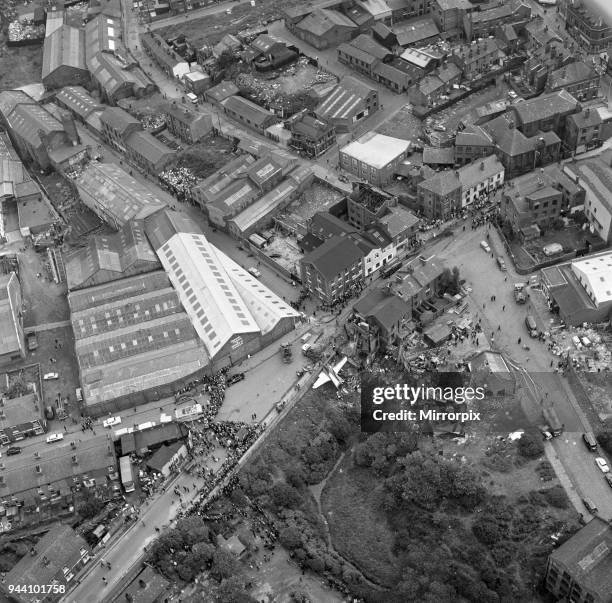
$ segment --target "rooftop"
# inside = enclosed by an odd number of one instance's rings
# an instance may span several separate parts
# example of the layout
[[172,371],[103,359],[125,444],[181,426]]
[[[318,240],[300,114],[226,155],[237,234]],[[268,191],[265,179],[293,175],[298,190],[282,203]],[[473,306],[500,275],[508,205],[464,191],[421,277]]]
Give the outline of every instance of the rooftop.
[[7,120],[8,123],[12,130],[34,147],[37,148],[43,144],[41,135],[47,135],[56,132],[65,132],[62,124],[48,111],[43,107],[37,104],[19,104],[13,110]]
[[441,171],[431,178],[420,183],[419,186],[440,195],[446,195],[458,189],[464,190],[468,190],[479,183],[501,172],[504,173],[504,168],[495,155],[491,155],[464,166],[456,170],[451,170]]
[[430,54],[418,49],[414,48],[409,48],[404,50],[400,56],[400,58],[420,68],[424,69],[435,59]]
[[420,19],[394,25],[393,30],[397,37],[399,45],[404,46],[408,46],[412,44],[416,44],[424,40],[440,35],[440,31],[431,17],[420,18]]
[[493,146],[494,142],[492,137],[484,129],[479,126],[472,125],[468,125],[465,129],[457,133],[455,140],[455,146]]
[[316,115],[329,119],[347,119],[357,113],[365,105],[365,100],[375,88],[351,76],[344,76],[325,100],[316,108]]
[[242,97],[234,95],[227,98],[221,102],[221,103],[226,111],[232,111],[249,120],[251,124],[262,126],[270,119],[276,119],[274,114],[268,111],[262,107]]
[[121,226],[130,220],[143,218],[166,206],[149,187],[133,178],[121,168],[113,164],[104,164],[92,162],[85,169],[75,183],[84,203],[89,206],[95,211],[102,207],[103,213],[111,214]]
[[357,27],[355,23],[338,11],[334,10],[321,8],[315,10],[298,23],[298,28],[311,32],[315,35],[321,36],[338,26],[353,29]]
[[582,61],[575,61],[564,66],[550,73],[548,84],[551,90],[556,90],[570,85],[588,80],[597,79],[600,77],[594,69]]
[[57,69],[64,66],[85,70],[87,69],[85,62],[85,33],[83,29],[78,28],[67,25],[63,25],[45,38],[43,50],[42,76],[43,80],[51,74]]
[[121,600],[129,601],[132,603],[149,603],[152,601],[160,600],[162,594],[168,589],[170,585],[168,581],[151,567],[147,565],[125,588],[117,597]]
[[113,130],[117,131],[120,135],[124,134],[128,127],[132,126],[136,126],[140,129],[142,128],[141,121],[126,111],[119,107],[107,107],[100,116],[101,122]]
[[65,258],[66,272],[69,290],[116,280],[128,276],[161,268],[157,258],[146,237],[142,220],[133,220],[126,223],[118,233],[112,235],[98,236],[91,237],[86,245]]
[[611,155],[603,152],[600,156],[581,160],[575,163],[566,164],[564,168],[565,172],[574,177],[579,177],[581,186],[587,190],[587,193],[594,195],[602,205],[612,212],[612,168],[610,164]]
[[612,530],[607,522],[597,516],[595,516],[575,534],[550,554],[551,559],[562,564],[572,576],[578,578],[582,587],[589,592],[600,596],[602,601],[607,599],[612,590]]
[[14,353],[20,350],[19,317],[21,312],[20,301],[20,296],[16,295],[20,292],[20,284],[16,274],[14,273],[0,275],[0,351],[1,355]]
[[302,262],[312,264],[325,278],[332,279],[361,260],[365,254],[355,241],[349,237],[337,236],[333,236],[318,247],[303,257]]
[[591,127],[599,125],[603,123],[603,121],[598,111],[591,108],[587,108],[578,113],[568,116],[568,120],[573,122],[578,128],[584,128]]
[[16,398],[3,398],[3,413],[0,417],[0,429],[6,429],[34,422],[38,420],[42,422],[42,415],[40,406],[38,404],[38,397],[33,392]]
[[372,132],[369,133],[343,147],[340,152],[345,154],[352,158],[365,163],[377,169],[381,169],[394,160],[406,152],[409,146],[408,141]]
[[[52,526],[46,534],[33,547],[35,554],[26,553],[5,577],[10,584],[49,584],[53,583],[58,574],[62,574],[65,568],[71,569],[82,557],[89,552],[89,548],[84,538],[77,534],[70,526],[58,523]],[[40,600],[40,595],[35,594],[19,593],[19,600],[33,603]]]
[[566,90],[561,90],[530,99],[512,106],[512,109],[518,117],[522,124],[529,124],[534,122],[551,118],[560,114],[569,113],[575,111],[579,104],[577,100]]
[[68,86],[61,89],[56,96],[56,100],[59,101],[78,115],[85,118],[93,112],[104,108],[104,105],[97,102],[89,93],[86,89],[80,86]]
[[610,252],[585,259],[573,261],[571,264],[572,269],[581,283],[590,294],[595,305],[599,307],[604,303],[612,301],[612,252]]
[[173,155],[177,152],[169,148],[148,131],[136,131],[129,136],[125,145],[135,153],[143,157],[148,161],[155,165],[162,161],[168,160]]

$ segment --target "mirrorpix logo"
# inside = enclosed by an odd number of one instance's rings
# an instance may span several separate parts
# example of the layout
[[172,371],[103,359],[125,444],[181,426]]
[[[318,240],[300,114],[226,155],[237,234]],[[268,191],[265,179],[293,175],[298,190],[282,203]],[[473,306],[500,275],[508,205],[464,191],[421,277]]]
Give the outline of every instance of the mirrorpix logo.
[[456,373],[433,373],[418,375],[408,375],[400,382],[393,383],[385,382],[380,375],[367,373],[362,376],[361,399],[361,428],[363,432],[392,431],[396,432],[412,430],[417,423],[464,423],[481,420],[480,412],[467,407],[470,402],[483,400],[485,396],[485,388],[465,386],[469,375]]

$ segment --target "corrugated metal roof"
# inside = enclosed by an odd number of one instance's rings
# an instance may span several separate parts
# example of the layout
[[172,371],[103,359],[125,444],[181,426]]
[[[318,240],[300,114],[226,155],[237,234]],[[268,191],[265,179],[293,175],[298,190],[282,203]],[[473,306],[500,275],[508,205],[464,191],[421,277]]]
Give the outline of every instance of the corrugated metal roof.
[[45,38],[43,50],[42,76],[43,80],[50,75],[57,69],[64,66],[72,67],[76,69],[88,70],[85,61],[85,34],[84,30],[67,25],[63,25],[49,36]]
[[19,314],[21,311],[21,307],[17,305],[19,300],[16,298],[20,288],[19,280],[14,272],[10,274],[0,276],[0,355],[13,354],[21,349],[19,332],[18,328]]
[[26,104],[22,105],[18,105],[11,113],[7,121],[12,130],[34,147],[39,147],[42,143],[39,133],[48,134],[52,132],[64,132],[64,129],[60,122],[41,106],[37,104]]
[[174,286],[189,316],[196,331],[203,342],[211,358],[215,357],[223,348],[226,343],[236,335],[259,332],[259,327],[222,266],[216,254],[217,250],[208,242],[204,235],[179,233],[175,235],[157,251],[158,255]]

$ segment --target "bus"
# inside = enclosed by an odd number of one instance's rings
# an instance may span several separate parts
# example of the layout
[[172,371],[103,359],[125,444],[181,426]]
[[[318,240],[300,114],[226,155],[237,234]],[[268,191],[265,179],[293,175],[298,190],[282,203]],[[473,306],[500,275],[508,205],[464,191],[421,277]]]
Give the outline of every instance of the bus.
[[129,456],[124,456],[120,458],[120,472],[122,484],[126,493],[134,492],[135,488],[131,461]]

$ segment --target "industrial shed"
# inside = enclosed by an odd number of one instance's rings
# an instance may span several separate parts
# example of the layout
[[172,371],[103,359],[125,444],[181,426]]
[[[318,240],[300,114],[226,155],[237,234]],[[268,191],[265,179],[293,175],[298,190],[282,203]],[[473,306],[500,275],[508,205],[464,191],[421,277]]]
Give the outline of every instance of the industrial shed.
[[45,39],[43,50],[42,81],[46,89],[55,89],[70,85],[86,85],[90,79],[85,60],[85,34],[84,30],[67,25],[63,25]]

